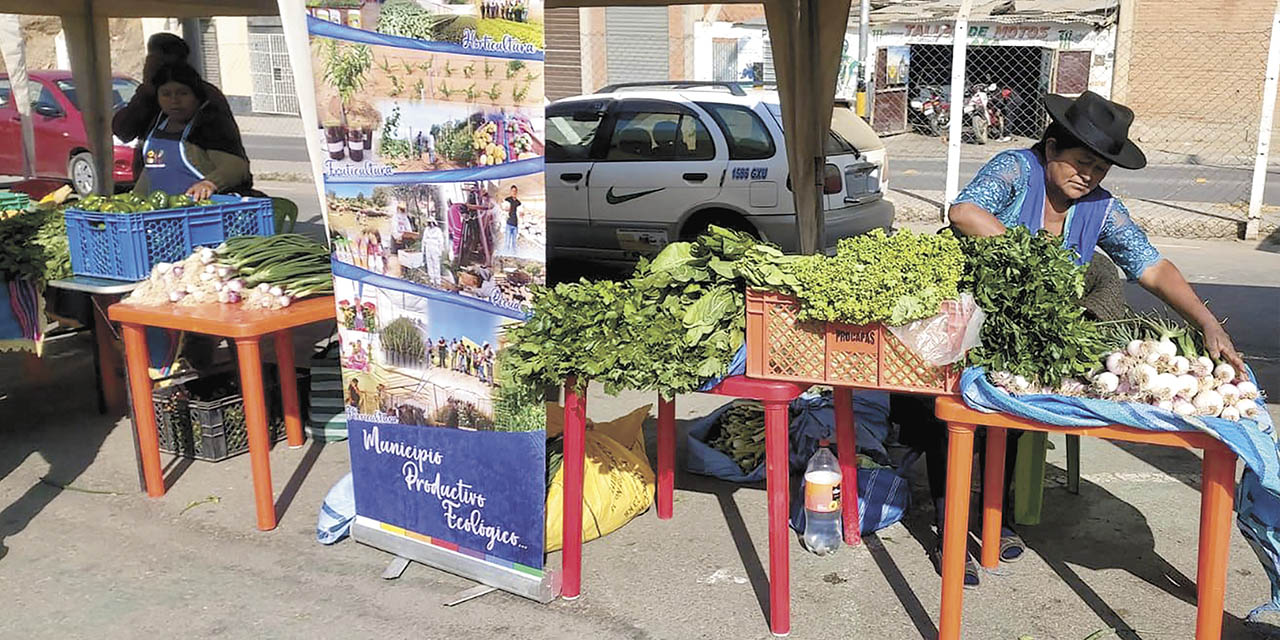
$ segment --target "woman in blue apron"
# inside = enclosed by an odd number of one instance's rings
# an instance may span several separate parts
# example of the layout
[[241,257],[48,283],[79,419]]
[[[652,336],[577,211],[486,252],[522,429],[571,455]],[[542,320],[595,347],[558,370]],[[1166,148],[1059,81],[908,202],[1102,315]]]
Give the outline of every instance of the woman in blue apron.
[[[204,83],[197,72],[183,62],[160,67],[150,80],[160,113],[143,144],[144,167],[133,190],[144,197],[158,190],[171,195],[187,194],[198,201],[215,193],[247,191],[251,184],[249,163],[238,143],[238,137],[230,135],[224,118],[200,117],[210,106]],[[164,370],[170,369],[180,349],[180,342],[175,332],[148,330],[147,335],[152,368]]]
[[[1243,363],[1223,327],[1201,301],[1176,266],[1162,256],[1132,219],[1122,201],[1099,185],[1113,165],[1136,170],[1146,166],[1145,154],[1127,137],[1134,113],[1128,108],[1087,91],[1076,99],[1047,94],[1044,105],[1052,120],[1041,141],[1029,149],[1004,151],[992,158],[962,191],[948,212],[955,231],[970,236],[1000,235],[1011,226],[1022,225],[1034,232],[1044,230],[1062,238],[1064,246],[1078,253],[1077,263],[1089,265],[1100,248],[1099,263],[1108,257],[1126,274],[1202,330],[1209,353],[1243,372]],[[946,428],[934,415],[931,399],[895,395],[892,400],[892,420],[903,426],[899,440],[907,446],[924,451],[939,530],[943,518],[946,466]],[[1022,557],[1026,546],[1009,525],[1013,510],[1005,507],[1006,522],[1001,534],[1000,561],[1013,563]],[[974,587],[979,581],[977,568],[971,559],[966,564],[965,585]],[[1006,478],[1015,458],[1008,455]],[[1010,431],[1011,438],[1021,433]]]
[[156,91],[159,114],[143,144],[144,168],[134,190],[144,196],[156,190],[161,190],[171,195],[186,194],[196,199],[203,199],[214,193],[243,192],[251,185],[249,162],[225,118],[214,117],[204,84],[198,73],[184,62],[160,67],[150,80]]

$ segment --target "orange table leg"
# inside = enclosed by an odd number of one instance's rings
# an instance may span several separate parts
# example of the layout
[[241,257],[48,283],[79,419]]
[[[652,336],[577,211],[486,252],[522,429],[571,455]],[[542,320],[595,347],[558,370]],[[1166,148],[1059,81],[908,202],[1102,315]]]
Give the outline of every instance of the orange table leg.
[[1198,594],[1196,640],[1217,640],[1221,638],[1226,577],[1235,485],[1236,456],[1229,451],[1218,449],[1204,452],[1197,586]]
[[786,636],[790,630],[790,600],[789,559],[790,531],[788,523],[789,515],[789,480],[790,464],[788,450],[789,402],[785,401],[765,402],[766,456],[766,477],[770,573],[770,628],[774,636]]
[[129,382],[133,404],[133,418],[140,448],[144,478],[148,497],[159,497],[165,494],[164,481],[160,458],[158,435],[152,398],[152,385],[148,368],[149,356],[145,335],[145,328],[139,325],[125,324],[122,328]]
[[858,492],[856,445],[856,427],[852,404],[852,391],[847,388],[835,388],[833,394],[837,448],[842,477],[842,523],[845,543],[849,545],[857,545],[861,543]]
[[943,532],[942,585],[942,597],[939,630],[939,640],[959,640],[960,636],[963,602],[963,587],[968,531],[968,519],[973,451],[974,425],[948,423],[949,438],[948,451],[948,464]]
[[657,433],[657,514],[660,519],[670,519],[673,515],[674,472],[676,443],[675,412],[675,398],[669,399],[659,394]]
[[578,391],[576,379],[570,377],[565,386],[564,433],[562,469],[563,473],[562,571],[561,596],[567,600],[574,600],[580,596],[581,588],[583,497],[583,483],[585,448],[586,404],[586,390]]
[[987,438],[983,487],[983,508],[981,565],[989,569],[998,567],[1003,504],[1006,448],[1006,428],[988,426],[985,433]]
[[268,531],[277,526],[269,459],[270,439],[268,433],[267,407],[262,374],[261,349],[257,338],[242,338],[236,340],[242,393],[252,469],[255,501],[259,530]]
[[279,384],[281,388],[282,404],[288,445],[293,448],[301,447],[304,443],[304,436],[301,419],[292,335],[291,330],[286,329],[276,332],[273,337],[278,365]]

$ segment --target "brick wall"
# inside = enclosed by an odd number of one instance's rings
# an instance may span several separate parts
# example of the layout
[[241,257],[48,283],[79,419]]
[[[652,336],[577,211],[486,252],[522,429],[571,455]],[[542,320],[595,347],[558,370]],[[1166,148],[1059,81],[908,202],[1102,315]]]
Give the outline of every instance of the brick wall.
[[1213,102],[1214,110],[1228,120],[1244,117],[1256,119],[1261,100],[1271,20],[1275,6],[1275,0],[1137,0],[1133,28],[1132,55],[1129,65],[1129,105],[1140,115],[1181,115],[1204,110],[1186,108],[1198,103]]

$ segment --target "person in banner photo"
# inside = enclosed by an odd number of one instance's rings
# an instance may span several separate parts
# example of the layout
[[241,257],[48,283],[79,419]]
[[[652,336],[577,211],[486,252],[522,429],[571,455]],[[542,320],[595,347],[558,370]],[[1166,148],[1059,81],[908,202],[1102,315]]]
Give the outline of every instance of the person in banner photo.
[[517,250],[517,242],[519,230],[519,215],[518,210],[522,203],[518,197],[518,188],[515,184],[510,187],[510,194],[504,201],[507,211],[506,223],[507,245],[508,250],[514,255]]
[[[1052,94],[1045,97],[1045,106],[1052,120],[1039,142],[1028,149],[1003,151],[989,161],[959,194],[949,211],[953,231],[970,236],[1000,235],[1010,226],[1022,225],[1034,232],[1044,230],[1062,238],[1063,245],[1078,253],[1078,264],[1090,264],[1099,249],[1135,281],[1201,329],[1209,353],[1241,371],[1246,369],[1228,334],[1172,262],[1162,256],[1130,216],[1122,201],[1099,185],[1114,165],[1137,171],[1146,165],[1145,155],[1128,136],[1133,110],[1088,91],[1074,99]],[[892,421],[902,425],[901,443],[924,452],[939,532],[943,521],[947,461],[946,426],[934,416],[933,398],[893,394],[891,401]],[[1007,564],[1021,559],[1026,545],[1011,526],[1014,509],[1005,505],[999,559]],[[976,586],[980,580],[977,565],[970,556],[965,567],[965,585]],[[1110,288],[1116,299],[1103,306],[1124,308],[1123,287]],[[1010,480],[1016,456],[1006,456],[1006,488],[1014,485]],[[1016,438],[1022,432],[1009,429],[1008,438]],[[934,549],[935,566],[941,551]]]

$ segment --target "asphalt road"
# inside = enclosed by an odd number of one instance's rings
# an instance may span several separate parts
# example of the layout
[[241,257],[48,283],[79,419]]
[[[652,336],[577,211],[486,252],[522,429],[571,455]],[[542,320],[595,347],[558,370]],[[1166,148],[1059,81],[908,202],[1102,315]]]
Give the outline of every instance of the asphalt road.
[[[1132,171],[1116,168],[1111,171],[1103,184],[1110,190],[1132,198],[1173,201],[1198,202],[1229,202],[1247,199],[1251,182],[1251,171],[1239,169],[1189,165],[1152,165],[1140,171]],[[945,156],[941,152],[937,158],[923,158],[890,156],[890,178],[893,188],[912,190],[940,190],[944,189],[946,162]],[[1280,204],[1280,172],[1273,171],[1265,190],[1265,203]],[[976,160],[961,160],[961,186],[982,167],[983,162]]]
[[249,157],[254,160],[279,161],[293,161],[301,163],[309,163],[304,138],[297,136],[285,136],[250,134],[244,134],[243,139]]
[[[1252,174],[1251,170],[1195,165],[1152,165],[1141,171],[1113,170],[1104,184],[1110,189],[1131,198],[1192,202],[1230,202],[1247,200]],[[900,189],[934,191],[943,190],[945,181],[945,149],[939,147],[936,157],[916,157],[921,151],[895,148],[900,142],[890,137],[887,141],[890,155],[890,175],[893,186]],[[243,136],[250,158],[258,161],[297,162],[299,172],[306,172],[307,152],[303,137],[249,134]],[[1265,192],[1266,203],[1280,205],[1280,170],[1268,182]],[[962,183],[975,174],[984,162],[976,159],[964,159],[961,163]],[[974,149],[965,149],[965,155],[973,155]],[[996,153],[998,148],[992,147],[990,154]]]

